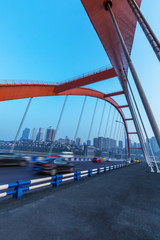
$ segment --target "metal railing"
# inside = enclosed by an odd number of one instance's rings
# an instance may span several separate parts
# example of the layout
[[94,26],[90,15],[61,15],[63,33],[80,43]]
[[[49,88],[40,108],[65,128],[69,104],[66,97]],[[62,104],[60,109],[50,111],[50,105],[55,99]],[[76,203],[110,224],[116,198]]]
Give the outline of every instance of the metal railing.
[[[126,163],[109,166],[98,168],[80,171],[77,171],[73,173],[71,173],[49,177],[42,178],[38,179],[28,180],[26,181],[20,180],[15,183],[0,185],[0,198],[4,198],[8,196],[12,195],[12,197],[18,199],[22,197],[23,196],[23,192],[34,190],[40,188],[51,186],[55,187],[59,187],[60,183],[71,181],[79,181],[81,178],[86,177],[91,177],[96,174],[100,174],[109,171],[132,165],[137,163],[135,162],[133,163],[126,164]],[[9,190],[12,189],[11,191]]]
[[0,79],[0,84],[7,84],[5,85],[13,84],[17,85],[22,84],[31,84],[48,85],[58,85],[69,82],[70,81],[76,80],[80,78],[81,78],[94,74],[107,70],[111,69],[112,68],[111,64],[108,64],[108,65],[101,67],[92,71],[87,72],[73,77],[69,78],[68,79],[57,82],[51,81],[47,81],[31,80],[14,80]]

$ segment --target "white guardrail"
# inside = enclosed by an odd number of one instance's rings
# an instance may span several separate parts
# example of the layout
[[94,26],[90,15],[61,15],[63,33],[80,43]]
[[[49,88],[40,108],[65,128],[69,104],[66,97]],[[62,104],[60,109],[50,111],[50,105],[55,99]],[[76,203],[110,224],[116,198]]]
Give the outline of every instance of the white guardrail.
[[[15,182],[17,183],[12,183],[8,184],[0,185],[0,198],[4,198],[8,196],[12,196],[14,198],[18,199],[22,197],[23,193],[23,192],[30,191],[34,189],[36,189],[49,186],[51,185],[52,186],[59,187],[60,183],[66,182],[69,181],[79,181],[81,178],[86,177],[91,177],[95,174],[100,174],[109,171],[117,169],[131,165],[136,164],[135,162],[125,165],[127,164],[120,164],[109,166],[98,168],[80,171],[77,171],[73,173],[64,174],[55,176],[42,178],[24,181],[22,180]],[[11,191],[9,190],[12,189]]]
[[[66,160],[72,162],[76,162],[79,161],[77,162],[81,161],[79,162],[88,161],[86,162],[92,161],[93,158],[86,158],[80,157],[76,157],[74,158],[63,158]],[[25,156],[24,158],[31,162],[40,161],[44,159],[46,157],[42,156],[44,157],[34,156]]]

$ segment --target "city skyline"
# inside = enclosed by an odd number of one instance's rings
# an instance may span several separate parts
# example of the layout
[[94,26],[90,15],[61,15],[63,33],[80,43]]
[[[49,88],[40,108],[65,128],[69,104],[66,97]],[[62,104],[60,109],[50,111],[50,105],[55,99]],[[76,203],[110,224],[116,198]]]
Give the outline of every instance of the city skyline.
[[[58,142],[64,144],[72,145],[73,143],[78,146],[86,145],[91,146],[98,147],[96,148],[102,149],[117,148],[117,147],[121,149],[125,148],[125,141],[119,140],[114,139],[106,137],[107,138],[102,137],[98,137],[98,138],[95,137],[91,140],[87,140],[87,141],[82,143],[82,141],[81,137],[77,137],[74,142],[74,139],[70,139],[67,135],[63,138],[55,139],[55,129],[51,129],[53,128],[51,126],[46,129],[42,128],[37,129],[35,128],[32,129],[32,133],[30,130],[30,128],[26,128],[22,131],[22,135],[20,138],[21,141],[26,140],[41,141]],[[158,145],[154,136],[153,135],[150,139],[150,142],[153,152],[156,152],[155,153],[159,151],[159,149]],[[140,144],[131,140],[130,141],[130,147],[140,148]],[[37,131],[37,137],[36,135],[34,140],[33,137],[32,139],[33,133],[35,130],[39,130]],[[41,137],[40,134],[40,133],[43,133]],[[147,140],[146,138],[146,142],[147,144]],[[42,132],[40,131],[43,130]],[[28,134],[31,133],[30,135]]]

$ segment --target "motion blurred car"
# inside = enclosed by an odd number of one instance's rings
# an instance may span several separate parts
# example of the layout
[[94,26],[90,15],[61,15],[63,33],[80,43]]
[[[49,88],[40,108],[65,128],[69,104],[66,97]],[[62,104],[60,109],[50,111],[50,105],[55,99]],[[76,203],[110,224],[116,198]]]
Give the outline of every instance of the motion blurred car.
[[34,171],[48,174],[52,176],[57,174],[58,173],[66,172],[70,172],[70,173],[74,171],[74,165],[71,164],[65,160],[61,158],[46,158],[42,161],[36,162],[33,169]]
[[93,157],[92,162],[98,163],[102,163],[102,160],[98,158],[94,158]]
[[111,162],[113,160],[110,158],[105,160],[107,161],[105,162]]
[[56,158],[60,156],[58,155],[51,154],[47,155],[48,158],[52,157],[50,158]]
[[15,166],[15,165],[22,166],[27,166],[28,162],[27,160],[20,156],[13,153],[8,153],[0,152],[0,166],[10,166],[8,165]]

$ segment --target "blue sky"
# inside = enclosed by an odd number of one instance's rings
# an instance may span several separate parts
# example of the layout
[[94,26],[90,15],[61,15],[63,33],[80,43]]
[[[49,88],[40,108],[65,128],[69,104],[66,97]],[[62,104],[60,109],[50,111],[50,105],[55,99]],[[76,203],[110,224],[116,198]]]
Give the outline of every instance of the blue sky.
[[[109,60],[93,27],[80,1],[80,0],[57,1],[17,0],[0,1],[0,31],[1,35],[0,42],[0,79],[17,80],[33,80],[57,82],[63,81],[104,66],[110,64]],[[147,95],[157,121],[160,126],[160,112],[159,93],[160,85],[159,81],[160,73],[160,66],[158,61],[138,24],[132,51],[132,58],[145,91]],[[36,128],[42,127],[45,128],[51,126],[55,128],[57,124],[59,115],[64,101],[64,96],[60,97],[52,97],[34,98],[23,127]],[[1,119],[0,130],[0,139],[10,140],[14,138],[28,101],[28,99],[23,99],[19,100],[0,102]],[[85,97],[69,97],[59,131],[56,137],[63,137],[68,136],[73,139],[84,98]],[[159,39],[160,39],[159,16],[160,2],[155,0],[152,8],[144,1],[142,1],[142,11]],[[84,113],[78,135],[85,141],[87,140],[89,128],[94,108],[95,99],[88,97]],[[120,89],[120,85],[117,78],[90,85],[91,88],[108,93]],[[104,102],[99,100],[91,137],[97,136]],[[139,99],[139,97],[136,93],[136,97],[150,137],[153,135]],[[107,104],[100,135],[103,136],[110,104]],[[129,74],[130,81],[135,91],[133,80]],[[118,97],[119,102],[124,102],[124,97]],[[112,108],[112,114],[114,113]],[[108,129],[108,135],[110,134]]]

